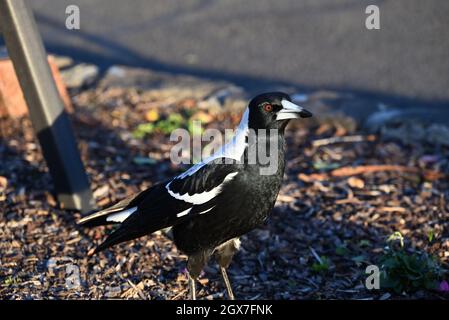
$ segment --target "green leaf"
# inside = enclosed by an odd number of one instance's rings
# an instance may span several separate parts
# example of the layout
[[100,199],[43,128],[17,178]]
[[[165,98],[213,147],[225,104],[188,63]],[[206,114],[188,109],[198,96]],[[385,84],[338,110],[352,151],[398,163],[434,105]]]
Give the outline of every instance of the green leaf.
[[399,231],[396,231],[388,237],[387,242],[399,241],[402,249],[403,246],[404,248],[404,239],[402,235]]
[[428,233],[428,242],[432,242],[434,238],[434,231],[432,228]]
[[154,132],[155,128],[155,125],[152,123],[145,123],[137,126],[137,127],[132,133],[135,138],[143,138],[146,134],[150,134]]
[[175,113],[173,113],[168,116],[167,121],[175,125],[182,126],[184,124],[185,120],[182,115]]
[[361,262],[365,261],[365,256],[363,255],[358,255],[360,256],[356,256],[352,258],[351,259],[351,260],[358,264],[363,263]]
[[319,262],[314,263],[311,268],[313,272],[320,273],[324,273],[328,271],[330,266],[330,261],[327,257],[323,256],[321,256],[320,259],[321,259],[321,263]]
[[343,246],[338,246],[335,250],[335,252],[337,255],[344,256],[349,254],[349,250],[346,246],[342,245]]
[[369,240],[363,239],[359,241],[358,246],[361,247],[367,247],[371,246],[371,242]]
[[201,125],[197,125],[197,122],[191,121],[189,121],[188,124],[188,129],[189,133],[193,136],[199,136],[203,134],[204,130],[204,129]]

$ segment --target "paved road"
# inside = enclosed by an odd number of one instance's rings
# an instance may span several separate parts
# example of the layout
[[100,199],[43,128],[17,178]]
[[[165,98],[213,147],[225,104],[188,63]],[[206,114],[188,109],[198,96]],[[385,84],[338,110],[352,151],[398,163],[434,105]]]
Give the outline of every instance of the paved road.
[[[338,0],[220,0],[131,0],[30,0],[34,9],[48,49],[55,52],[74,56],[79,59],[99,63],[103,66],[119,63],[232,80],[249,87],[260,87],[273,82],[289,84],[305,89],[327,88],[347,90],[408,101],[449,106],[449,0]],[[378,4],[381,11],[381,30],[369,31],[365,28],[365,6],[373,3]],[[70,4],[78,5],[81,12],[81,29],[75,32],[65,29],[65,7]]]

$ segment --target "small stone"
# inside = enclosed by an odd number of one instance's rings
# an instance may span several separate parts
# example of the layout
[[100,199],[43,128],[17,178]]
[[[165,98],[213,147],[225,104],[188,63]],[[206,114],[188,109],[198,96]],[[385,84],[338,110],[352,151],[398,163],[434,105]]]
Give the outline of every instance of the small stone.
[[8,184],[8,181],[6,177],[2,176],[0,176],[0,191],[1,191],[5,190]]
[[94,198],[98,199],[107,196],[107,195],[109,191],[109,186],[107,185],[105,185],[95,190],[93,194]]
[[64,82],[68,88],[79,88],[93,83],[96,79],[99,73],[99,69],[97,66],[89,64],[81,63],[71,68],[61,71],[61,75]]

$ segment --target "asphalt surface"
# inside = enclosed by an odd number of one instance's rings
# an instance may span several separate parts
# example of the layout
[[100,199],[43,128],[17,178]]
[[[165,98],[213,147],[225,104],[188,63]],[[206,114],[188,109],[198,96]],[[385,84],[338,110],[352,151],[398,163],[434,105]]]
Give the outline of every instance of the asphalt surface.
[[[449,0],[380,0],[376,1],[346,0],[275,0],[221,0],[151,0],[34,0],[29,1],[33,8],[47,48],[52,52],[72,56],[79,60],[97,63],[104,67],[114,64],[148,67],[153,69],[230,80],[246,87],[256,89],[275,83],[294,86],[303,90],[311,90],[324,88],[349,91],[424,105],[449,106]],[[70,4],[78,5],[81,13],[81,30],[66,30],[65,25],[65,8]],[[368,4],[377,4],[380,8],[380,30],[366,30],[365,25],[365,9]]]

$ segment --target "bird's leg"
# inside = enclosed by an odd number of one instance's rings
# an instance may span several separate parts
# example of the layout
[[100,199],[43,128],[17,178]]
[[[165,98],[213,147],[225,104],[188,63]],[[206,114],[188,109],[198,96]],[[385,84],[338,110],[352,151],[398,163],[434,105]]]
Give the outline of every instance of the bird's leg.
[[234,293],[233,295],[232,287],[229,280],[226,270],[226,268],[222,267],[220,267],[222,276],[227,290],[228,298],[231,300],[235,300]]
[[230,264],[232,260],[233,255],[238,251],[240,246],[240,242],[238,238],[234,238],[222,244],[216,248],[215,253],[215,257],[220,267],[221,272],[226,288],[229,300],[235,300],[235,299],[226,269],[227,269]]
[[195,279],[190,276],[190,273],[189,275],[189,289],[190,299],[192,300],[196,300],[196,296],[195,283]]
[[192,300],[196,300],[195,280],[199,277],[203,268],[207,262],[210,256],[211,252],[207,250],[205,251],[201,251],[188,257],[187,268],[189,281],[189,285],[190,297]]

